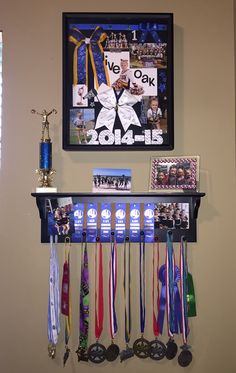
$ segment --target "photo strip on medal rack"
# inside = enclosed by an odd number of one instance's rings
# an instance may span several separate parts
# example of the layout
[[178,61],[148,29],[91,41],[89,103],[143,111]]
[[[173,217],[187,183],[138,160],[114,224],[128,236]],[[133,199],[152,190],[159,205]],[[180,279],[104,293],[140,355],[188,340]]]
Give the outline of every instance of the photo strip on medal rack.
[[68,150],[170,150],[174,148],[173,97],[173,15],[167,13],[161,14],[125,14],[107,13],[103,14],[83,13],[63,13],[63,149]]
[[180,157],[176,156],[176,157],[151,157],[150,173],[149,186],[149,191],[188,191],[186,190],[198,191],[199,187],[199,156],[184,156]]

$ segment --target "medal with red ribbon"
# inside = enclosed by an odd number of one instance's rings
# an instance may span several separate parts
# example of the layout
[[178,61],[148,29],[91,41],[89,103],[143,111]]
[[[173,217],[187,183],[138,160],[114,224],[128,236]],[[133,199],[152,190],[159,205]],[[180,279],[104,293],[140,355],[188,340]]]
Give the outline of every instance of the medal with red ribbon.
[[113,342],[118,329],[115,304],[116,295],[117,279],[117,245],[114,241],[114,233],[112,232],[111,250],[110,254],[109,273],[109,318],[110,328],[111,342],[110,346],[106,349],[106,359],[109,361],[114,361],[119,355],[119,346]]
[[61,298],[61,312],[65,317],[65,351],[63,359],[63,360],[64,367],[68,359],[70,351],[68,345],[71,332],[72,311],[71,304],[71,300],[70,277],[70,253],[69,249],[70,245],[70,238],[66,236],[65,241],[65,261],[63,267],[62,287]]
[[[96,242],[95,247],[95,332],[96,342],[89,347],[88,352],[88,359],[92,362],[96,364],[102,363],[106,357],[106,349],[103,345],[99,343],[99,339],[102,333],[103,329],[104,310],[103,287],[103,262],[102,243],[100,242]],[[97,240],[98,241],[98,237]]]
[[146,314],[145,301],[145,239],[144,232],[141,232],[140,237],[140,250],[139,261],[140,283],[140,320],[141,338],[139,338],[134,342],[133,346],[134,354],[138,357],[144,359],[148,357],[149,357],[149,353],[150,347],[149,343],[143,336],[145,328],[145,318]]
[[191,363],[192,359],[192,354],[190,350],[190,346],[187,344],[187,340],[189,332],[188,317],[188,306],[187,302],[188,286],[188,276],[187,253],[187,242],[185,238],[181,236],[180,249],[180,265],[179,263],[180,271],[180,288],[181,310],[182,332],[183,345],[181,347],[182,351],[178,358],[178,362],[180,366],[185,367]]
[[157,314],[159,314],[160,303],[159,280],[159,244],[156,236],[153,246],[153,265],[152,288],[152,297],[153,319],[153,330],[155,338],[154,340],[150,342],[150,349],[149,354],[151,359],[156,360],[160,360],[164,358],[166,352],[166,348],[165,344],[158,339],[160,332],[159,326],[157,322]]

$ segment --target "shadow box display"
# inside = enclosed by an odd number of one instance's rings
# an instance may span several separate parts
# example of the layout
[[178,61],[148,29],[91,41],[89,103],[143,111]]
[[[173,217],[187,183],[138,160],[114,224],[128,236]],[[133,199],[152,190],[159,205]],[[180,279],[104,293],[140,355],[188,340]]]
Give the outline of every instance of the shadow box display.
[[107,13],[63,13],[63,149],[70,150],[170,150],[174,148],[173,98],[173,15],[166,13],[155,14]]

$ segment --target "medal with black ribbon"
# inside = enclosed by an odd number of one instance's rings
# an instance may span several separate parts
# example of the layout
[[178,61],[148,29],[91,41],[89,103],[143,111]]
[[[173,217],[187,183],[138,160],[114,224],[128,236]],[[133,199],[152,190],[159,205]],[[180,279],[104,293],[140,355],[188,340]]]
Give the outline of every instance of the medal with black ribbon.
[[50,358],[54,359],[56,356],[56,346],[58,341],[58,337],[60,332],[60,302],[59,279],[59,263],[56,246],[58,236],[55,236],[55,243],[53,243],[53,236],[50,236],[50,254],[49,277],[49,284],[48,307],[48,322],[47,326],[48,338],[48,354]]
[[130,260],[130,244],[129,237],[126,237],[124,245],[124,277],[123,284],[124,292],[125,314],[125,337],[126,349],[121,351],[120,356],[120,362],[122,362],[134,356],[134,351],[132,350],[134,349],[129,346],[131,331],[131,281]]
[[116,313],[115,302],[116,295],[117,279],[117,248],[116,243],[114,240],[114,232],[112,232],[111,249],[110,255],[109,272],[109,292],[108,290],[109,296],[109,318],[110,328],[111,342],[110,346],[106,350],[106,359],[111,362],[115,360],[119,355],[120,350],[118,345],[114,343],[114,338],[116,334],[118,329]]
[[80,291],[80,329],[79,344],[78,348],[76,352],[78,357],[78,361],[88,361],[87,349],[88,345],[89,318],[89,279],[88,260],[87,245],[86,238],[86,234],[87,233],[83,232],[81,246],[81,268]]
[[68,345],[71,332],[72,312],[71,303],[71,299],[70,276],[70,250],[69,252],[70,244],[70,238],[66,236],[65,241],[65,259],[63,267],[62,285],[61,298],[61,312],[65,317],[65,351],[63,359],[63,365],[65,366],[66,363],[69,357],[70,351]]
[[180,291],[181,305],[182,327],[182,333],[183,345],[179,348],[183,349],[178,357],[178,361],[179,365],[183,367],[187,367],[191,363],[192,359],[192,354],[190,350],[190,346],[187,344],[187,340],[189,332],[188,317],[188,306],[187,302],[188,286],[188,276],[187,253],[187,242],[185,238],[181,236],[180,249],[180,265],[179,263],[180,271]]
[[138,357],[144,359],[148,357],[149,357],[150,348],[150,344],[149,343],[143,336],[145,328],[145,318],[146,314],[145,303],[145,239],[144,232],[140,232],[140,250],[139,261],[140,283],[140,320],[141,338],[137,339],[134,343],[133,346],[134,354]]
[[[167,322],[167,326],[169,338],[169,341],[167,342],[166,357],[168,360],[172,360],[176,356],[178,349],[177,345],[174,340],[174,333],[178,333],[178,325],[179,305],[175,304],[176,298],[179,294],[177,285],[177,281],[175,279],[175,275],[177,271],[177,267],[175,265],[175,259],[173,245],[172,236],[172,232],[168,230],[167,234],[166,257],[166,262],[165,266],[166,272],[166,300]],[[176,282],[176,291],[175,290],[175,281]]]
[[[159,312],[160,301],[159,290],[159,244],[156,237],[154,242],[153,245],[153,273],[152,296],[153,318],[153,330],[155,338],[154,340],[150,342],[150,349],[149,354],[151,359],[156,360],[160,360],[164,358],[165,356],[166,351],[166,347],[164,343],[159,340],[158,337],[160,333],[159,326],[157,322],[157,316],[156,316]],[[156,291],[157,295],[155,296]],[[157,309],[157,312],[154,310]]]
[[[92,362],[96,364],[102,363],[106,358],[106,349],[103,345],[99,343],[99,339],[102,333],[103,329],[104,308],[103,295],[103,264],[102,244],[100,241],[98,245],[99,240],[97,237],[97,241],[95,247],[95,330],[96,342],[89,347],[88,352],[88,359]],[[99,266],[98,263],[98,256],[99,258]],[[99,251],[99,256],[98,254]]]

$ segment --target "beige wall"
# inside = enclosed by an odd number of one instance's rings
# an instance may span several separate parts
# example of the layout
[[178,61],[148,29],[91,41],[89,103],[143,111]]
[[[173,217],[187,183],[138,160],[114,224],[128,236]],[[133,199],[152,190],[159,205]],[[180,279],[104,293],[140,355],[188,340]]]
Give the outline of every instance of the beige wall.
[[[71,342],[73,355],[63,371],[61,356],[64,349],[62,334],[60,340],[56,362],[47,358],[47,287],[49,247],[40,243],[40,223],[34,199],[29,195],[36,187],[35,169],[38,165],[38,144],[40,137],[40,121],[30,114],[30,110],[56,107],[58,111],[51,133],[54,147],[53,162],[57,172],[56,181],[59,191],[91,191],[91,172],[94,167],[132,167],[134,191],[146,191],[148,187],[149,164],[150,156],[199,154],[201,158],[201,191],[207,192],[199,211],[198,228],[198,243],[189,245],[189,265],[194,276],[197,296],[198,317],[190,321],[191,331],[189,342],[193,347],[194,361],[186,371],[196,373],[232,373],[236,372],[235,353],[235,193],[235,110],[233,1],[198,0],[130,1],[120,0],[116,2],[105,0],[81,2],[71,0],[43,1],[0,1],[0,28],[4,33],[4,59],[2,151],[2,167],[0,171],[0,220],[0,372],[5,373],[77,372],[82,369],[86,373],[96,368],[92,365],[78,364],[74,351],[78,342],[77,299],[79,272],[79,247],[73,247],[72,262],[74,305],[74,324]],[[64,152],[61,145],[62,103],[62,47],[61,12],[66,11],[124,11],[139,12],[173,12],[175,27],[175,150],[171,152],[151,152],[94,153]],[[183,371],[175,361],[163,361],[159,363],[134,359],[125,364],[116,363],[95,367],[101,372],[134,369],[138,372],[151,372],[158,368],[164,373]],[[146,337],[152,339],[151,310],[148,306]],[[133,309],[133,339],[138,336],[138,315]],[[106,323],[102,341],[108,346],[108,327]],[[133,269],[137,260],[137,251],[134,246]],[[118,339],[122,346],[123,322]],[[147,263],[151,264],[151,247],[147,255]],[[120,303],[118,307],[119,318],[122,319],[122,309]],[[147,295],[150,301],[151,291],[149,281]],[[89,255],[93,259],[93,247],[89,247]],[[135,288],[133,299],[137,303],[137,292]],[[60,246],[60,258],[62,262],[63,247]],[[90,343],[92,340],[93,322],[90,331]]]

